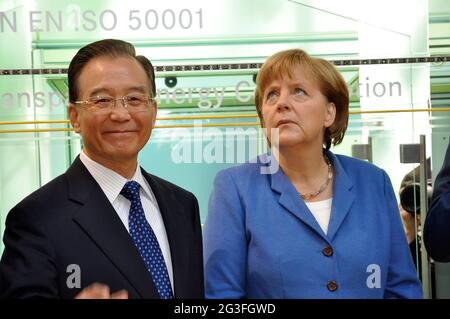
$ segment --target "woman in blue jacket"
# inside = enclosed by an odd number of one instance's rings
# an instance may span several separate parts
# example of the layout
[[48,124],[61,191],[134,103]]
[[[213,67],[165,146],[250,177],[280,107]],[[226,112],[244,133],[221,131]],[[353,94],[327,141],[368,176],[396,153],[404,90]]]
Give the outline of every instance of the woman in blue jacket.
[[[335,67],[325,60],[311,57],[301,50],[287,50],[274,55],[265,62],[258,75],[255,99],[257,111],[271,148],[271,154],[261,155],[256,163],[249,163],[221,171],[217,174],[209,203],[209,211],[204,231],[204,251],[206,294],[208,298],[422,298],[421,288],[407,244],[391,182],[383,170],[367,162],[329,152],[330,144],[337,145],[342,141],[348,122],[349,95],[345,81]],[[278,164],[279,170],[271,169]]]

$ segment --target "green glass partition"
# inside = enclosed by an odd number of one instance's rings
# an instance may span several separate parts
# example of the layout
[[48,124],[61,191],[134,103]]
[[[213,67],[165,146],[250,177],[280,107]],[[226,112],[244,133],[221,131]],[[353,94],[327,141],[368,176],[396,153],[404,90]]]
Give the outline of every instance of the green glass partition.
[[[202,223],[207,215],[207,204],[215,174],[221,169],[242,163],[267,150],[264,134],[260,131],[253,98],[255,85],[254,79],[262,62],[274,52],[291,48],[302,48],[313,56],[325,58],[335,63],[346,81],[350,92],[350,113],[349,126],[343,143],[331,150],[337,153],[361,158],[361,149],[371,156],[363,158],[386,170],[397,192],[404,175],[418,165],[400,163],[400,145],[419,143],[421,134],[426,138],[426,152],[431,159],[432,179],[440,167],[450,134],[450,8],[447,1],[379,1],[374,3],[349,0],[344,2],[316,1],[247,0],[209,1],[204,0],[151,2],[133,0],[125,1],[58,1],[40,0],[30,1],[2,0],[0,4],[0,233],[10,209],[26,196],[66,170],[82,148],[80,137],[72,131],[67,119],[67,66],[77,50],[87,43],[104,38],[119,38],[132,42],[139,53],[149,58],[155,64],[158,107],[157,125],[149,142],[139,155],[140,164],[148,171],[192,191],[199,200]],[[450,282],[441,279],[433,288],[438,297],[450,296]],[[446,266],[436,265],[443,279],[450,270]],[[422,253],[417,246],[417,259]]]

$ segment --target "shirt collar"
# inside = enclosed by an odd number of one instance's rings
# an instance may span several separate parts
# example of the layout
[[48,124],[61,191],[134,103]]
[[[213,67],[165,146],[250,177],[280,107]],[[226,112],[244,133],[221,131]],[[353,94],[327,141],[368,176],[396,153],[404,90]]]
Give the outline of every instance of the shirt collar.
[[[83,149],[80,154],[80,159],[85,166],[89,172],[97,182],[107,197],[111,204],[116,200],[125,184],[129,181],[125,178],[119,174],[112,170],[96,162],[87,156]],[[140,167],[138,163],[135,172],[131,180],[137,181],[141,187],[143,191],[143,195],[147,197],[153,201],[152,193],[150,187],[144,177]]]

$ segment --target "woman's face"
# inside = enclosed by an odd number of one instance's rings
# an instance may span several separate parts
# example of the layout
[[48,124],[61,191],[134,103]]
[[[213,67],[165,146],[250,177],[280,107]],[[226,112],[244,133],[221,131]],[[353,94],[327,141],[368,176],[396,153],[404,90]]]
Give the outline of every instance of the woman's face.
[[332,125],[334,121],[336,113],[336,109],[334,103],[330,103],[327,99],[321,92],[315,80],[308,78],[301,68],[297,67],[293,73],[294,77],[290,79],[287,75],[276,79],[268,85],[264,92],[261,110],[264,123],[264,127],[269,128],[267,135],[274,147],[277,143],[274,139],[274,134],[278,134],[279,147],[288,147],[298,145],[322,145],[324,129]]

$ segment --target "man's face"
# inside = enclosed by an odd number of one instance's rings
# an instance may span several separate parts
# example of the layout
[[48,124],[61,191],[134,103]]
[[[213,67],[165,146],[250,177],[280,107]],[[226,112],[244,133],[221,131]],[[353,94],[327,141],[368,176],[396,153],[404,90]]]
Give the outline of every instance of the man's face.
[[[139,151],[144,147],[149,138],[156,119],[157,108],[155,102],[149,102],[148,108],[140,112],[129,112],[123,105],[119,99],[112,110],[105,112],[98,112],[86,105],[79,106],[69,105],[69,117],[75,132],[81,134],[86,154],[95,161],[106,166],[110,163],[124,163],[135,162]],[[146,73],[138,61],[129,57],[99,57],[91,60],[83,68],[77,81],[78,87],[78,101],[84,101],[97,96],[107,96],[115,99],[135,94],[143,94],[150,96],[150,86]]]

